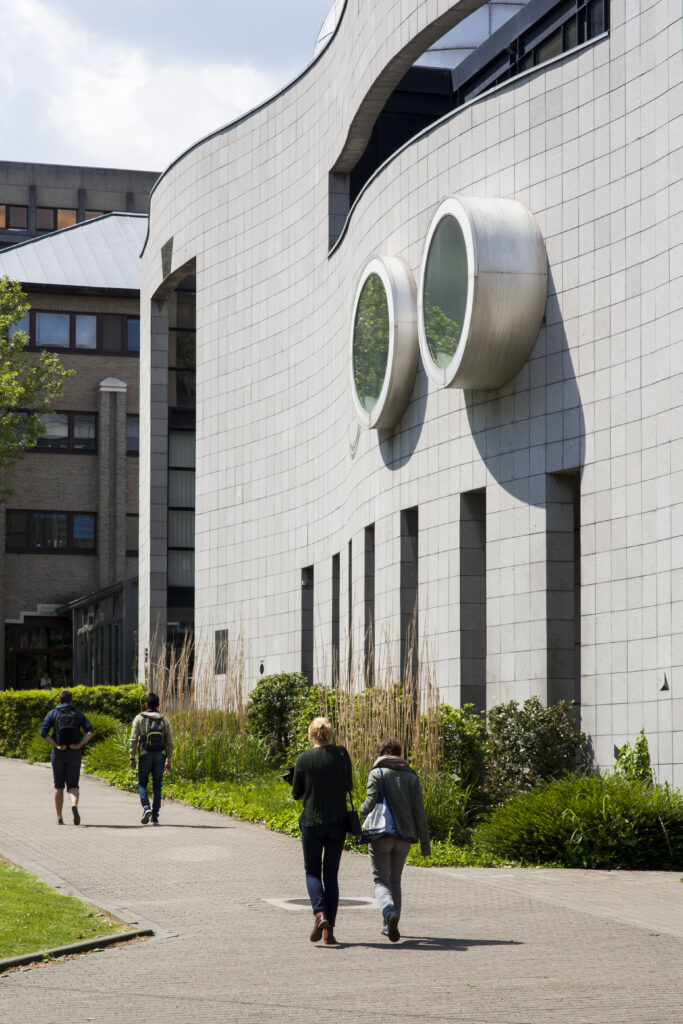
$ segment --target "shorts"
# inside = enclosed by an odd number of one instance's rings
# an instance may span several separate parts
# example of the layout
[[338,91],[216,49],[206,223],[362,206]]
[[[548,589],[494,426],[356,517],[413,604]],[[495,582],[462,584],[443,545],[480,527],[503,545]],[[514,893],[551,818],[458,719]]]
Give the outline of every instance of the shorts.
[[64,789],[65,784],[67,789],[78,788],[82,757],[82,751],[73,749],[59,750],[53,748],[51,759],[55,789]]

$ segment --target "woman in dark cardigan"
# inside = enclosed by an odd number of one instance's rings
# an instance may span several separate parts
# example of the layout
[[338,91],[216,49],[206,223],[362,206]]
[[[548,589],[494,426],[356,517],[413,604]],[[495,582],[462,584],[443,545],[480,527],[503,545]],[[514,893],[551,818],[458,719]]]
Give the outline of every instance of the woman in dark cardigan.
[[346,794],[352,790],[352,771],[350,757],[345,747],[332,744],[333,728],[328,718],[318,716],[310,724],[308,734],[314,747],[299,756],[294,767],[292,795],[295,800],[303,799],[303,811],[299,819],[301,831],[307,887],[314,915],[314,925],[310,937],[312,942],[322,941],[327,945],[336,945],[334,930],[339,897],[338,870],[346,834]]

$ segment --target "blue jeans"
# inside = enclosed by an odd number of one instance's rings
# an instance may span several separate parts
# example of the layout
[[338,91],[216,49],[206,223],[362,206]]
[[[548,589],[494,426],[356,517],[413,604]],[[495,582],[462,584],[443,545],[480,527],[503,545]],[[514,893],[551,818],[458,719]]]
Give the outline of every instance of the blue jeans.
[[314,914],[323,911],[331,926],[335,924],[339,898],[338,871],[346,835],[346,820],[310,827],[301,825],[302,841],[307,888]]
[[402,905],[401,877],[411,844],[403,840],[395,838],[388,838],[369,843],[369,851],[376,898],[382,912],[385,928],[390,914],[400,918]]
[[143,809],[149,807],[149,799],[147,789],[150,772],[152,774],[153,796],[152,813],[154,818],[158,818],[162,796],[162,785],[166,756],[164,752],[156,753],[140,752],[138,760],[138,791]]

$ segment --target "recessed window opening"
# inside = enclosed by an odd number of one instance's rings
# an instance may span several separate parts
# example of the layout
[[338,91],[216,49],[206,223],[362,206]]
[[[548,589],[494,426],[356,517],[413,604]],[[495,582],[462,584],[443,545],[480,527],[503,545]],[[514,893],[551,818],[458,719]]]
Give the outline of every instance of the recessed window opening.
[[82,353],[94,353],[116,355],[138,356],[140,347],[139,336],[139,317],[117,314],[76,313],[33,309],[12,329],[11,335],[22,329],[28,336],[27,348],[31,350],[40,349],[67,350]]
[[365,528],[364,535],[365,546],[364,555],[364,665],[365,685],[369,687],[373,686],[375,681],[375,657],[374,652],[375,642],[375,527],[372,523]]
[[332,673],[332,685],[336,686],[339,682],[340,662],[340,554],[336,553],[332,559]]
[[228,651],[229,629],[215,630],[214,637],[214,659],[215,663],[214,668],[216,675],[226,675],[228,664]]
[[418,507],[401,511],[400,561],[400,639],[401,677],[404,684],[417,688],[419,663],[418,648],[419,639],[418,618]]
[[348,547],[348,577],[347,600],[348,625],[347,658],[347,678],[350,682],[353,677],[353,547],[352,540],[349,540]]
[[460,501],[460,687],[461,705],[471,703],[480,710],[486,710],[486,549],[486,494],[484,489],[461,494]]
[[314,604],[314,566],[308,566],[301,571],[301,671],[308,681],[310,686],[313,682],[313,626]]
[[546,592],[548,705],[563,700],[581,705],[581,635],[580,514],[580,474],[576,472],[547,475],[546,482],[546,564],[547,586]]

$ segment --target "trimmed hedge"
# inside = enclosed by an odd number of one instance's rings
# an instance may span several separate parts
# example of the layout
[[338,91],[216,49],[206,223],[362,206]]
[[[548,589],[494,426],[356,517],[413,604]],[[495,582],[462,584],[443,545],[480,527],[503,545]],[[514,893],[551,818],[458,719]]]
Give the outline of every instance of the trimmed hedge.
[[[59,689],[49,690],[16,690],[0,691],[0,755],[10,757],[25,757],[32,740],[38,733],[46,714],[57,705]],[[77,686],[71,688],[74,704],[87,715],[99,713],[110,716],[124,722],[131,722],[140,709],[145,690],[143,685],[134,684],[116,687],[102,686]]]

